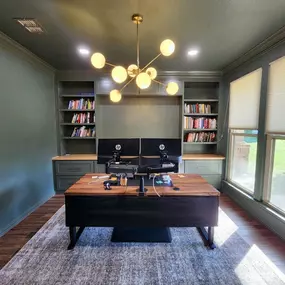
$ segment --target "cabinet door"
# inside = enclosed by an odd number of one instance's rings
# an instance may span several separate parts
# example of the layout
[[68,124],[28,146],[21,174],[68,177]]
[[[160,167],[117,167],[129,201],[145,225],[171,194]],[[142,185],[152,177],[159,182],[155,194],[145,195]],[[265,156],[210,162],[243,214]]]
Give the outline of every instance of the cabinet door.
[[220,160],[187,160],[189,161],[185,161],[185,173],[190,173],[203,175],[201,174],[212,174],[221,175],[222,173],[222,161]]
[[202,176],[206,181],[217,189],[219,190],[221,187],[221,175],[202,175]]
[[93,161],[56,161],[55,164],[56,175],[83,175],[87,173],[91,173],[94,172],[94,165]]
[[68,188],[78,181],[81,177],[82,176],[56,176],[56,192],[63,192],[67,190]]

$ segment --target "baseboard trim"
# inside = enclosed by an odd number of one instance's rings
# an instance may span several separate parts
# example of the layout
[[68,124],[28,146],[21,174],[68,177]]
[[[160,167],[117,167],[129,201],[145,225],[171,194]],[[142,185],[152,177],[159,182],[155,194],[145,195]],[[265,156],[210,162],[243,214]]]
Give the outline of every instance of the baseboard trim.
[[2,229],[0,229],[0,237],[1,237],[5,234],[15,226],[18,224],[34,211],[43,204],[51,198],[54,194],[50,193],[52,194],[48,195],[35,204],[33,205],[28,209],[21,215],[14,219],[12,222],[8,224],[6,228]]
[[222,181],[222,191],[226,194],[232,199],[241,207],[272,231],[285,241],[285,218],[267,206],[260,202],[255,200],[249,195],[243,192],[239,189],[233,185],[226,181]]

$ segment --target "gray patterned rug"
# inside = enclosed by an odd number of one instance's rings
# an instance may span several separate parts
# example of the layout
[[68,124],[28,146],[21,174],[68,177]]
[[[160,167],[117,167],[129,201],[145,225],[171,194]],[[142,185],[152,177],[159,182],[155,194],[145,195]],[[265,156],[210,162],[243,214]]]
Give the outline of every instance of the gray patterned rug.
[[24,247],[14,257],[0,272],[0,285],[41,284],[115,284],[126,285],[155,284],[159,285],[206,284],[213,285],[256,284],[260,285],[267,284],[274,285],[285,284],[283,275],[267,258],[257,246],[249,246],[236,232],[237,227],[225,213],[220,210],[219,223],[215,236],[217,247],[214,251],[205,248],[196,228],[171,228],[173,240],[171,244],[139,244],[129,243],[115,244],[110,242],[112,228],[86,228],[73,251],[67,251],[68,239],[68,231],[65,225],[64,207],[62,207]]

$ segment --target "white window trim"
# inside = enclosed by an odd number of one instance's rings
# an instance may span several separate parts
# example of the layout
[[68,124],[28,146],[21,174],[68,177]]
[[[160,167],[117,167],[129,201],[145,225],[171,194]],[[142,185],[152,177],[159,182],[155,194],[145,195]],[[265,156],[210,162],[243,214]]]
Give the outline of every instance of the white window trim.
[[252,134],[238,133],[234,131],[239,130],[252,130],[254,129],[235,128],[233,129],[229,129],[229,135],[228,154],[227,152],[228,156],[227,171],[227,175],[226,180],[234,186],[238,188],[246,193],[251,196],[255,195],[254,194],[255,188],[253,192],[249,189],[231,180],[232,169],[233,153],[232,148],[233,150],[233,138],[234,136],[253,137],[258,137],[258,134]]
[[265,171],[264,181],[263,194],[263,199],[264,203],[273,208],[284,215],[284,211],[280,209],[270,202],[271,190],[272,178],[274,162],[275,144],[277,139],[285,140],[285,134],[283,133],[269,133],[267,135],[266,146],[266,150]]

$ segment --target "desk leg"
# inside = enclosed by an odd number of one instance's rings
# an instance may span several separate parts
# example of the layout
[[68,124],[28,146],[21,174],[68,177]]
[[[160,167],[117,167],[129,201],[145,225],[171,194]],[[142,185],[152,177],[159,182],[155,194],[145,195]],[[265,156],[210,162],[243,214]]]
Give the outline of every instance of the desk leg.
[[205,244],[211,248],[209,249],[215,249],[216,247],[214,243],[214,227],[208,227],[208,232],[204,227],[201,227],[197,228],[201,234],[202,236],[206,241],[207,243]]
[[82,233],[85,227],[80,227],[78,231],[76,233],[76,227],[70,226],[72,227],[69,227],[70,243],[68,247],[68,250],[72,250],[75,246],[77,241]]

